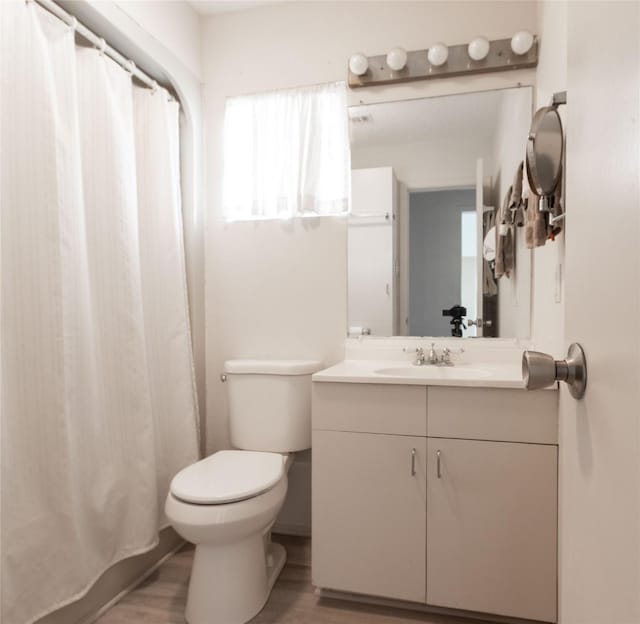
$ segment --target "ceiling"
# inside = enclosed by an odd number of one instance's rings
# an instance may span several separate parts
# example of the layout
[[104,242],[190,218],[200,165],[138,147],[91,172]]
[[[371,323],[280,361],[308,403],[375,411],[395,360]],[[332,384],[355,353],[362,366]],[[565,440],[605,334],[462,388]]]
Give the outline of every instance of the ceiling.
[[353,147],[372,145],[397,144],[449,138],[462,138],[466,136],[480,136],[489,139],[495,131],[505,91],[489,91],[485,92],[460,95],[426,98],[379,104],[354,106],[349,109],[351,141]]
[[196,12],[202,15],[214,15],[245,10],[268,5],[276,4],[284,0],[185,0]]

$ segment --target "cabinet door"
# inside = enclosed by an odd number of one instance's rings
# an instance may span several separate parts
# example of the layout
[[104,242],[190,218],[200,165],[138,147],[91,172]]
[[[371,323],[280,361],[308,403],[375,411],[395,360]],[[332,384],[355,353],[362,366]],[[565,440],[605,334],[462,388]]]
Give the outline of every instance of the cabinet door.
[[314,585],[326,588],[420,602],[425,602],[426,488],[425,484],[426,454],[426,438],[405,436],[325,431],[313,431],[312,512],[312,568]]
[[[557,447],[546,445],[428,438],[427,532],[427,602],[432,605],[545,621],[556,621],[557,553]],[[438,472],[438,451],[441,466]]]

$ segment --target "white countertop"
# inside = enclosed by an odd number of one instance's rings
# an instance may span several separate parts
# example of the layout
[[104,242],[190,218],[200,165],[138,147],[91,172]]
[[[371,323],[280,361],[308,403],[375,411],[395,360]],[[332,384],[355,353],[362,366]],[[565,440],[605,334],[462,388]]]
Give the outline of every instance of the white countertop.
[[395,360],[345,360],[331,367],[315,373],[311,378],[315,382],[369,383],[386,384],[501,388],[524,389],[520,367],[510,363],[478,363],[457,363],[452,366],[439,366],[431,365],[415,366],[410,362]]

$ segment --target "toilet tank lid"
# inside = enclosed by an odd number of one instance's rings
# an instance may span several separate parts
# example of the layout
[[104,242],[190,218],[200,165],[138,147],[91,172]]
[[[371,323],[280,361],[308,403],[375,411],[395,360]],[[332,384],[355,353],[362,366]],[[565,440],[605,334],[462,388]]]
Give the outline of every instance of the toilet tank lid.
[[230,360],[225,362],[224,367],[225,374],[260,374],[283,375],[308,375],[316,372],[322,369],[323,365],[320,361],[310,360]]

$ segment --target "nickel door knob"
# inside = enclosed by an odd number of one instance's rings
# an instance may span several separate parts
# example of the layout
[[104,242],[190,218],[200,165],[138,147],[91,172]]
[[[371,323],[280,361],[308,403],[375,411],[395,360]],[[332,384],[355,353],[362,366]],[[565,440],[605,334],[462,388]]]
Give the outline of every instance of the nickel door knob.
[[584,351],[579,343],[572,343],[569,348],[566,360],[555,360],[551,355],[534,351],[527,351],[523,352],[522,367],[523,380],[527,390],[534,390],[549,387],[557,381],[562,381],[568,384],[570,393],[574,398],[579,399],[583,397],[586,389],[587,377],[586,360]]

